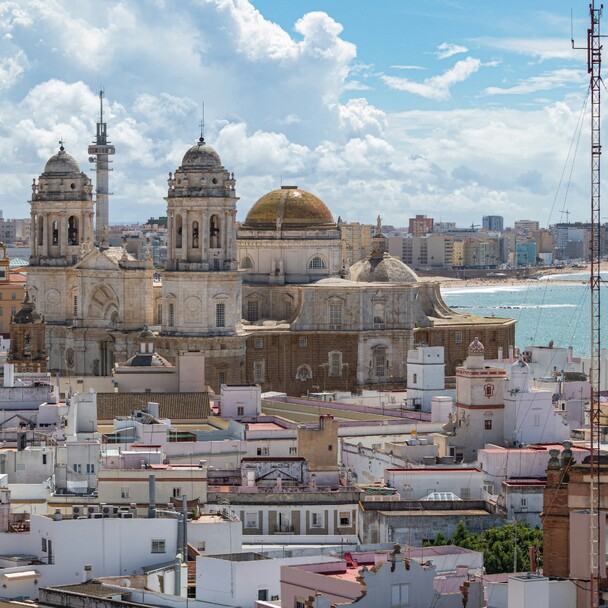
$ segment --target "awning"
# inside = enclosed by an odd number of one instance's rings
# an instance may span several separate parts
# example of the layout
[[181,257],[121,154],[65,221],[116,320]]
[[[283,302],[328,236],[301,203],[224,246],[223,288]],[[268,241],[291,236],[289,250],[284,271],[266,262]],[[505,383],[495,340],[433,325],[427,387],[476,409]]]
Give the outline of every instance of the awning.
[[9,573],[4,573],[2,576],[9,582],[18,582],[26,580],[35,579],[40,577],[40,572],[33,570],[24,571]]

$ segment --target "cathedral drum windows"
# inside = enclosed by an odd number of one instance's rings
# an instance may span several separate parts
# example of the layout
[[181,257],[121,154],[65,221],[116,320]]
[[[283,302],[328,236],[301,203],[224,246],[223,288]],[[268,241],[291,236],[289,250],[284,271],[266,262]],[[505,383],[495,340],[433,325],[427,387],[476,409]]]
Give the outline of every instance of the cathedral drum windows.
[[326,269],[327,267],[325,260],[319,256],[315,256],[310,260],[308,264],[308,268],[314,270]]

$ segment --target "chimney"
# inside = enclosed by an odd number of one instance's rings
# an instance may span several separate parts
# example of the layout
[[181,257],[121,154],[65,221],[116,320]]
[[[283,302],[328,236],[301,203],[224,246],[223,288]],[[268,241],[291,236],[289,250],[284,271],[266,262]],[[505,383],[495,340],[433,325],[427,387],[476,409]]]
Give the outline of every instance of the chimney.
[[83,572],[83,578],[82,583],[90,582],[93,578],[92,565],[88,564],[89,565],[84,565]]
[[156,507],[155,500],[155,475],[149,475],[149,497],[148,518],[155,518],[155,511]]

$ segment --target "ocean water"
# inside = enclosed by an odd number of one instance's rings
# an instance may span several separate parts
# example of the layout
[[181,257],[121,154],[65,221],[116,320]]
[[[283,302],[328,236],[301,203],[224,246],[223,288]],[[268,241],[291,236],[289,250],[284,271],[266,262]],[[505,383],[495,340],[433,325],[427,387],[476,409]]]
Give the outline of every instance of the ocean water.
[[[467,311],[478,316],[495,317],[507,317],[516,319],[516,346],[521,349],[530,345],[548,345],[551,339],[555,345],[563,347],[573,346],[575,356],[588,357],[591,350],[590,327],[590,292],[587,274],[562,275],[560,280],[573,281],[562,285],[543,280],[531,281],[516,285],[484,285],[465,287],[442,288],[441,292],[446,303],[457,311]],[[608,289],[603,285],[601,289],[602,329],[602,347],[608,347]],[[552,275],[552,281],[560,278]]]

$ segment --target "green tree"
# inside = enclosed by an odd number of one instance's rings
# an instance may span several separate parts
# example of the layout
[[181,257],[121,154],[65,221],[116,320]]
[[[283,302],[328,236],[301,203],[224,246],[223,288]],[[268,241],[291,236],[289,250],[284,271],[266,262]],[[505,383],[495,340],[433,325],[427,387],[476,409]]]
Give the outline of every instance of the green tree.
[[533,547],[538,550],[539,557],[537,567],[542,565],[542,530],[537,526],[531,530],[528,524],[517,522],[496,527],[490,528],[479,534],[470,532],[462,520],[457,525],[451,538],[447,539],[441,532],[427,544],[435,546],[451,544],[472,550],[483,552],[486,572],[490,574],[513,571],[514,561],[518,572],[530,570],[529,557],[529,547]]

